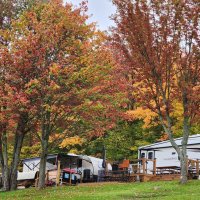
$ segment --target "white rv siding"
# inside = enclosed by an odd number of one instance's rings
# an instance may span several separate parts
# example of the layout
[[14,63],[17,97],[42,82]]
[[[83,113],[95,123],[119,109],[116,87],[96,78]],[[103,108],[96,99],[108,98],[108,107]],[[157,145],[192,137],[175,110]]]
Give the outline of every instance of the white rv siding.
[[[169,140],[166,141],[154,143],[153,144],[140,147],[139,149],[155,149],[164,147],[167,148],[165,147],[170,147],[172,146]],[[200,134],[196,134],[198,135],[193,135],[189,137],[188,141],[188,145],[191,145],[200,144]],[[175,141],[177,145],[181,145],[182,139],[183,138],[178,138],[176,139],[175,140]]]
[[[178,158],[178,155],[174,148],[172,147],[170,142],[169,141],[165,141],[163,142],[155,143],[150,145],[144,146],[139,148],[138,155],[139,158],[141,158],[143,153],[143,156],[148,159],[148,156],[149,152],[153,152],[153,156],[152,159],[156,158],[156,167],[173,166],[181,167],[180,166],[180,162]],[[200,135],[198,134],[199,135],[194,135],[189,137],[187,149],[187,154],[189,159],[193,159],[195,160],[199,159],[200,161]],[[148,161],[147,165],[147,169],[149,170],[153,170],[153,163],[149,161]],[[179,145],[181,145],[181,139],[183,138],[179,138],[174,141]]]
[[[40,161],[40,158],[32,158],[34,159],[30,159],[23,162],[23,172],[26,172],[39,171],[40,163],[39,165]],[[52,170],[57,169],[57,166],[52,164],[48,162],[46,162],[46,170]]]
[[180,164],[180,163],[178,159],[178,156],[175,150],[171,147],[167,148],[162,148],[158,149],[155,151],[156,165],[157,167],[168,166],[178,166],[179,168]]
[[[90,156],[88,156],[90,159],[93,165],[94,171],[94,175],[98,175],[98,171],[101,170],[105,169],[102,167],[103,159],[98,158]],[[111,163],[107,163],[107,166],[108,170],[112,170],[112,168],[110,164]]]
[[199,159],[200,161],[200,144],[195,144],[197,145],[191,145],[187,147],[187,154],[189,159]]
[[40,158],[36,158],[34,159],[30,159],[23,162],[23,172],[38,171],[39,171],[39,168]]

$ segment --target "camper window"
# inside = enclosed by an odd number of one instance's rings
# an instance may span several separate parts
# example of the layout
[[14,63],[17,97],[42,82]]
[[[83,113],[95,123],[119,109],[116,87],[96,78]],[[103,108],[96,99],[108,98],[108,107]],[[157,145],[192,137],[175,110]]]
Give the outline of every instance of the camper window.
[[149,152],[148,155],[148,159],[153,159],[153,152]]
[[145,153],[141,153],[141,158],[145,158]]
[[172,155],[175,155],[176,153],[177,152],[172,152]]

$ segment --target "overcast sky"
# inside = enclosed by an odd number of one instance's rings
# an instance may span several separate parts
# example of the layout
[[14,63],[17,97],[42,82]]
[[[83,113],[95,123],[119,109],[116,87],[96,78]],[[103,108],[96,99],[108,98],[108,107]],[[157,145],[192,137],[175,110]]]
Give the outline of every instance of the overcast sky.
[[[114,24],[113,23],[109,18],[114,12],[115,14],[115,8],[112,4],[111,0],[88,0],[88,14],[93,16],[90,17],[90,22],[97,22],[97,27],[102,30],[108,30],[108,27]],[[83,0],[64,0],[64,2],[70,2],[74,4],[75,5],[79,5],[79,3]]]

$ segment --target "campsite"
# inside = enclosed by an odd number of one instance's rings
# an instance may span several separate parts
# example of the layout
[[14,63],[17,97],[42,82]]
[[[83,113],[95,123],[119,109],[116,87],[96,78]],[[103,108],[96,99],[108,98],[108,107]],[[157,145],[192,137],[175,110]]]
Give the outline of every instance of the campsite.
[[200,171],[200,14],[200,5],[198,0],[39,0],[0,0],[0,199],[87,199],[194,199],[199,199]]
[[[132,160],[124,160],[120,163],[112,162],[114,163],[108,163],[105,156],[104,159],[95,158],[91,156],[70,154],[51,154],[47,155],[45,185],[53,187],[67,185],[69,186],[87,183],[98,183],[117,182],[115,183],[124,182],[128,183],[133,182],[137,183],[141,182],[160,181],[166,181],[179,180],[181,175],[180,159],[173,154],[174,150],[168,141],[166,141],[140,147],[138,151],[138,159]],[[18,188],[38,187],[40,163],[40,159],[38,156],[34,158],[27,158],[22,161],[23,167],[22,172],[18,171],[17,178],[17,182]],[[199,180],[200,164],[199,153],[198,149],[200,135],[194,135],[189,138],[188,147],[187,145],[188,153],[192,148],[192,153],[188,154],[187,165],[187,178],[190,180],[195,179]],[[159,157],[158,151],[161,150],[167,151]],[[175,141],[180,145],[181,138],[179,138]],[[106,156],[106,150],[103,155]]]

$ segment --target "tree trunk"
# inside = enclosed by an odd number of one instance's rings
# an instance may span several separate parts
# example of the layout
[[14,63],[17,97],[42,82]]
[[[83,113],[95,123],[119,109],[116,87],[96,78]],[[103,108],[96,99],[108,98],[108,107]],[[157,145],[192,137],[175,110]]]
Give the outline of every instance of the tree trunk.
[[188,175],[187,177],[188,173],[188,169],[187,156],[182,154],[182,156],[180,156],[180,162],[181,172],[180,183],[182,184],[186,184],[188,180]]
[[0,133],[0,170],[2,173],[4,164],[3,161],[3,154],[2,149],[3,151],[2,146],[2,136]]
[[50,111],[45,111],[43,116],[42,123],[42,132],[41,143],[42,149],[40,162],[39,175],[39,179],[38,188],[41,189],[45,188],[45,184],[46,170],[46,163],[47,159],[48,147],[49,137],[51,133],[51,123],[50,121],[51,115]]
[[[0,132],[0,173],[2,174],[1,177],[3,175],[3,171],[4,165],[3,160],[2,147],[2,136]],[[4,182],[0,182],[0,189],[1,187],[3,183]]]
[[23,142],[24,136],[24,134],[20,134],[22,135],[18,135],[18,139],[17,137],[15,141],[14,153],[12,162],[11,166],[10,179],[10,190],[16,190],[17,188],[17,172],[18,166],[20,159],[20,155]]
[[[186,115],[184,115],[183,127],[183,131],[182,146],[180,158],[181,174],[181,176],[180,183],[183,184],[187,183],[188,177],[188,165],[187,148],[188,140],[190,132],[189,117]],[[187,110],[185,107],[184,110]],[[186,106],[185,104],[184,106]]]
[[38,188],[41,189],[45,188],[45,184],[46,170],[47,152],[48,154],[48,141],[47,139],[43,139],[42,144],[42,149],[40,162],[39,175],[39,179]]
[[3,190],[5,191],[9,191],[10,189],[9,175],[10,169],[9,171],[8,160],[8,153],[7,138],[6,127],[5,125],[2,137],[2,148],[3,164],[2,176],[3,184]]
[[23,113],[20,117],[18,124],[18,125],[15,136],[15,142],[14,146],[13,155],[11,166],[10,179],[10,190],[16,190],[17,188],[17,172],[18,166],[20,159],[20,155],[23,142],[25,134],[26,134],[26,130],[28,119],[28,115],[27,113]]
[[4,165],[2,172],[3,172],[2,175],[3,187],[3,191],[9,191],[10,189],[9,174],[9,169],[8,165]]
[[[184,114],[183,128],[183,134],[181,147],[178,146],[175,141],[173,137],[172,127],[171,123],[171,119],[168,113],[167,116],[167,127],[166,124],[165,124],[161,113],[160,111],[159,116],[160,120],[165,131],[167,133],[172,146],[176,151],[179,157],[180,161],[181,175],[180,179],[180,183],[183,184],[187,183],[188,177],[187,178],[188,173],[187,152],[187,147],[189,135],[190,131],[189,118],[186,114]],[[185,103],[184,106],[185,113],[187,112],[187,106]]]

